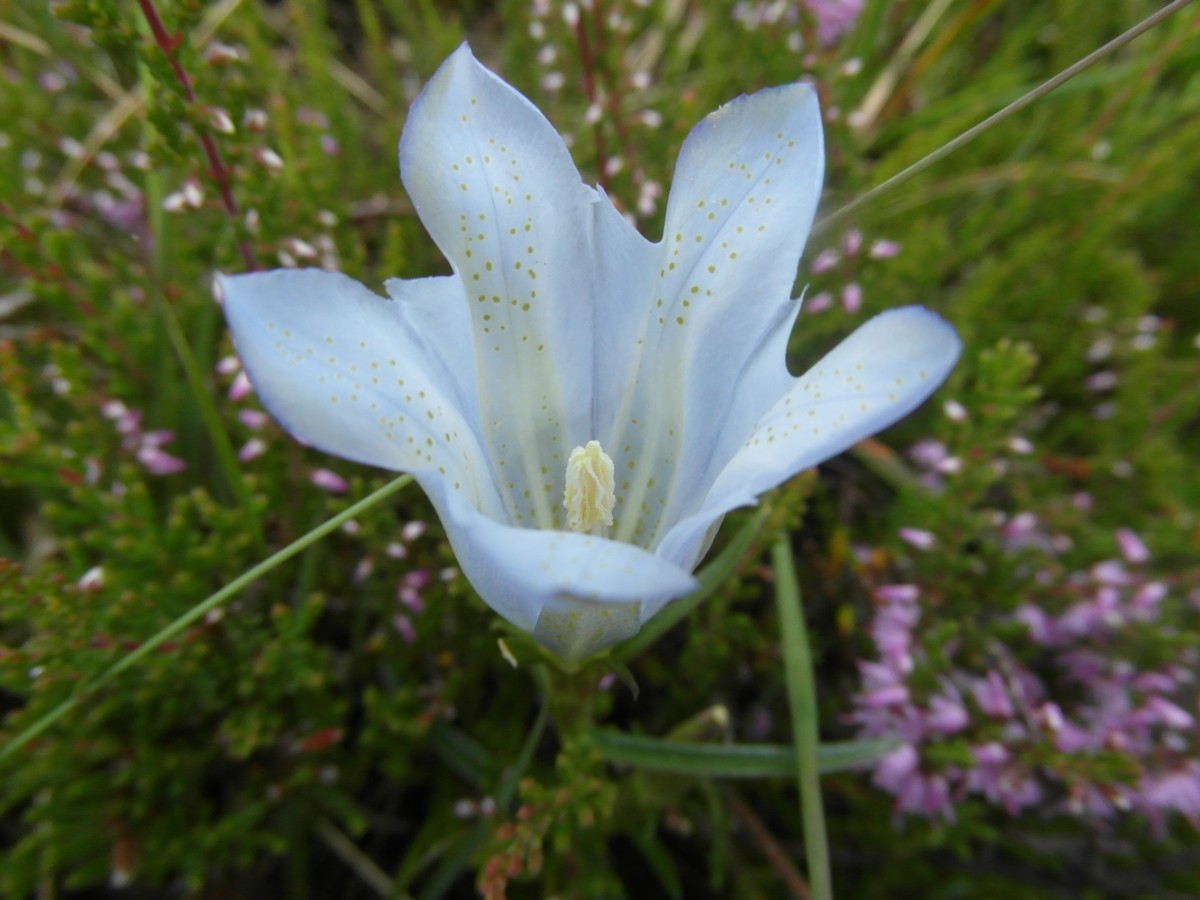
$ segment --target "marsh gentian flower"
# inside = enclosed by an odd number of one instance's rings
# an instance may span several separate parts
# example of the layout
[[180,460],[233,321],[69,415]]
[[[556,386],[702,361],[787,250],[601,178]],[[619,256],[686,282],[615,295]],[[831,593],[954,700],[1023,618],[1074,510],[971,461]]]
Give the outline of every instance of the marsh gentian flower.
[[412,473],[434,504],[465,575],[488,605],[570,664],[633,634],[666,603],[694,588],[692,573],[725,513],[898,419],[924,400],[949,372],[960,350],[953,330],[920,307],[890,311],[866,323],[804,376],[792,379],[784,367],[785,344],[799,307],[790,292],[820,191],[823,163],[820,117],[813,89],[797,83],[738,98],[702,120],[682,145],[661,243],[644,240],[601,191],[583,184],[558,133],[524,97],[479,65],[465,46],[451,56],[427,84],[412,109],[400,143],[400,174],[419,216],[454,270],[451,276],[386,282],[387,300],[343,275],[314,270],[287,270],[222,278],[225,311],[246,369],[266,408],[293,434],[320,449],[355,461]]

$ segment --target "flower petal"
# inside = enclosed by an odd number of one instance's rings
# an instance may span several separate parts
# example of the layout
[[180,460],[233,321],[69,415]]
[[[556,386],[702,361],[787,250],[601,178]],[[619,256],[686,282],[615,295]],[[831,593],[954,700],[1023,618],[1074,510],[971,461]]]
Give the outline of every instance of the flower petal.
[[697,585],[690,573],[637,547],[583,534],[527,529],[505,525],[479,513],[440,477],[424,475],[417,479],[433,501],[461,568],[482,599],[498,613],[567,662],[578,661],[636,633],[644,622],[667,602],[692,590]]
[[[813,88],[795,84],[738,98],[707,117],[692,131],[682,149],[673,182],[650,307],[635,399],[617,449],[627,446],[638,477],[632,478],[618,534],[621,538],[652,547],[684,503],[695,497],[736,451],[745,433],[790,384],[783,362],[785,340],[798,306],[790,300],[799,260],[819,196],[823,167],[821,121]],[[755,389],[741,389],[747,377]]]
[[478,63],[464,44],[438,69],[414,104],[400,142],[401,176],[421,219],[463,283],[470,311],[483,440],[502,475],[500,482],[514,523],[547,528],[559,527],[566,458],[572,448],[590,440],[594,336],[590,236],[591,208],[599,196],[582,182],[559,135],[530,102]]
[[472,368],[471,358],[445,358],[463,350],[430,328],[429,310],[462,302],[457,278],[425,279],[392,286],[405,299],[388,301],[344,275],[317,270],[279,270],[235,276],[218,276],[226,314],[242,362],[265,407],[289,432],[319,449],[358,462],[395,470],[438,473],[454,488],[465,491],[481,509],[504,516],[474,424],[463,403],[469,388],[449,378],[447,372]]
[[906,307],[879,314],[856,330],[803,376],[762,416],[744,445],[723,469],[697,511],[675,524],[656,550],[659,556],[686,566],[698,553],[708,526],[728,510],[753,503],[757,495],[798,473],[833,456],[900,419],[927,398],[949,374],[962,348],[954,329],[935,314],[920,307]]

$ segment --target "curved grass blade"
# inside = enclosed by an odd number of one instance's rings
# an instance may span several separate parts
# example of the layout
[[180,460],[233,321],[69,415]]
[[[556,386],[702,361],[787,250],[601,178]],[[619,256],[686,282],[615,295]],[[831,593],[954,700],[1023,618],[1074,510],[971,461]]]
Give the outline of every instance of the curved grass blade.
[[[587,735],[609,763],[700,778],[796,778],[795,750],[791,746],[776,744],[722,744],[676,741],[625,733],[608,729],[595,729]],[[898,742],[891,738],[821,744],[817,751],[817,764],[820,772],[826,774],[858,768],[871,764],[896,748]]]

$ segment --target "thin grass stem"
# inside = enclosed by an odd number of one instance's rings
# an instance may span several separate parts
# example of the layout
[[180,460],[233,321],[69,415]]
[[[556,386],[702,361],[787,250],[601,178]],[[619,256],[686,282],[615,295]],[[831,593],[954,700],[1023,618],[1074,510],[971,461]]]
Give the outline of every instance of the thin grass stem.
[[1114,39],[1086,56],[934,151],[837,210],[821,218],[814,224],[812,234],[820,233],[847,219],[850,215],[884,194],[890,192],[994,127],[1069,81],[1077,75],[1135,39],[1190,3],[1193,0],[1174,0]]

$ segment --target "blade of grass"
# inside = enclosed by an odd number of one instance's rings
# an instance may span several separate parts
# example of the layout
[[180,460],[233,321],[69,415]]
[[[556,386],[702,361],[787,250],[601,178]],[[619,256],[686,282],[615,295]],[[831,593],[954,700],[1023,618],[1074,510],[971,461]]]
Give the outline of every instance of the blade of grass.
[[786,682],[795,749],[794,761],[798,781],[811,895],[815,900],[830,900],[833,896],[826,831],[820,791],[819,770],[819,729],[812,661],[790,543],[786,533],[778,539],[771,550],[781,628]]
[[72,710],[89,694],[100,688],[229,599],[251,583],[338,528],[347,521],[361,514],[411,483],[413,476],[405,474],[395,479],[253,567],[173,621],[101,673],[83,684],[75,694],[41,717],[0,748],[0,762],[12,755]]
[[1108,56],[1190,3],[1192,0],[1173,0],[1108,43],[1082,58],[1056,75],[900,172],[840,208],[818,220],[813,226],[812,233],[817,234],[848,218],[851,214],[880,196],[898,187],[1000,123],[1056,89],[1095,63]]

